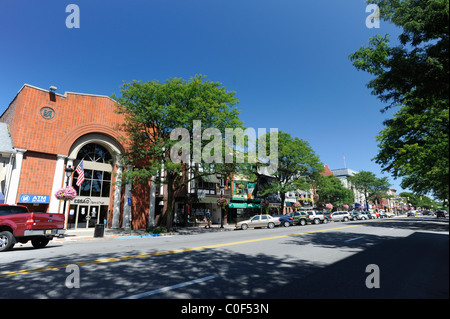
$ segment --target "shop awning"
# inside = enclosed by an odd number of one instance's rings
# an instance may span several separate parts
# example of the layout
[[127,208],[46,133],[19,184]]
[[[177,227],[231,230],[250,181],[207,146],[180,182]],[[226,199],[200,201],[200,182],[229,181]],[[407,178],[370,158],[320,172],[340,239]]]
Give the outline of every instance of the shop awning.
[[247,208],[247,203],[231,203],[227,206],[230,208]]
[[215,183],[219,184],[220,182],[218,178],[214,175],[205,175],[201,177],[203,181],[211,183]]
[[230,208],[260,208],[260,204],[252,203],[231,203],[227,206]]

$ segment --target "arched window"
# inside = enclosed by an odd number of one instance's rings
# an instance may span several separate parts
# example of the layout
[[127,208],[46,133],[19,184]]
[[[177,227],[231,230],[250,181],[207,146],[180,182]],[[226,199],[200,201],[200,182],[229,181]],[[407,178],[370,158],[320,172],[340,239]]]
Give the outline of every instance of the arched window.
[[91,143],[82,147],[78,153],[77,158],[78,160],[82,160],[101,163],[110,163],[112,159],[112,156],[108,150],[99,144]]
[[111,169],[104,168],[110,166],[104,164],[110,164],[112,157],[111,153],[104,147],[98,144],[90,143],[81,148],[77,155],[77,163],[73,163],[76,165],[82,160],[84,160],[84,181],[79,188],[76,184],[77,179],[78,181],[78,173],[75,171],[73,175],[72,185],[76,190],[79,196],[98,197],[109,197],[110,195],[112,173]]

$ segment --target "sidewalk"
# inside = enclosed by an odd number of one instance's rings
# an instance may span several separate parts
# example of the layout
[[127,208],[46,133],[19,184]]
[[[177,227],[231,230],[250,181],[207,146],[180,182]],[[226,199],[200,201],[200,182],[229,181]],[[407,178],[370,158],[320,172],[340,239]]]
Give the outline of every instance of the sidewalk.
[[144,229],[130,230],[132,229],[105,229],[103,237],[94,237],[94,228],[74,229],[66,230],[64,238],[58,238],[56,237],[52,240],[59,241],[70,241],[85,240],[96,239],[94,240],[103,239],[115,239],[136,238],[155,237],[173,235],[188,235],[212,232],[230,231],[235,229],[235,225],[224,225],[224,228],[220,228],[220,225],[212,225],[211,228],[206,228],[202,223],[201,225],[186,227],[177,227],[174,232],[169,232],[158,234],[153,234],[149,233]]

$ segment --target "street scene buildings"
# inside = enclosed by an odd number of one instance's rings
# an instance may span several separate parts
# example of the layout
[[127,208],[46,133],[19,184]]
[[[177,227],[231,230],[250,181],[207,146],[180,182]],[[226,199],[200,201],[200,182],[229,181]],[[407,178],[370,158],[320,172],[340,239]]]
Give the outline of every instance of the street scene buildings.
[[[124,149],[124,135],[116,128],[124,121],[123,116],[115,112],[116,101],[107,96],[68,92],[60,95],[55,88],[45,89],[24,84],[0,118],[0,187],[1,201],[7,204],[18,204],[27,206],[30,211],[48,212],[65,214],[68,229],[93,227],[98,223],[105,223],[108,228],[145,228],[157,225],[159,217],[165,208],[165,186],[153,187],[150,181],[148,185],[130,184],[119,186],[115,183],[125,168],[120,159]],[[226,180],[215,174],[194,179],[182,190],[176,193],[174,224],[183,225],[203,220],[207,211],[211,213],[212,224],[231,223],[261,212],[260,199],[257,186],[272,178],[263,174],[251,181],[244,175],[236,174]],[[270,214],[281,214],[293,211],[295,203],[301,202],[301,209],[324,209],[315,204],[315,189],[286,192],[285,207],[281,207],[280,194],[272,194],[269,198]],[[354,188],[347,178],[358,172],[348,168],[331,170],[326,164],[322,175],[334,175],[340,179],[343,185],[354,192],[354,208],[365,204],[365,196]],[[65,205],[53,195],[57,190],[71,184],[79,195]],[[391,195],[381,202],[365,208],[393,210],[396,190],[390,190]],[[83,161],[85,182],[77,186],[78,172],[65,173],[66,169],[77,167]],[[219,197],[226,198],[229,204],[223,213],[216,203]]]

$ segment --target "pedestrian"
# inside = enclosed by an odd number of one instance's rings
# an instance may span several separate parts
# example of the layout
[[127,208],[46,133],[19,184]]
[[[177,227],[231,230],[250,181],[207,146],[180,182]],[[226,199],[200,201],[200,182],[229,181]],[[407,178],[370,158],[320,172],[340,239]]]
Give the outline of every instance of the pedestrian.
[[207,222],[207,226],[206,224],[205,228],[210,228],[211,226],[211,214],[209,210],[208,208],[208,210],[205,214],[205,215]]

